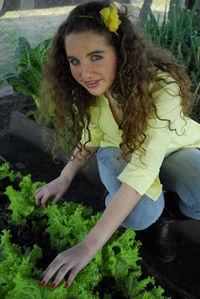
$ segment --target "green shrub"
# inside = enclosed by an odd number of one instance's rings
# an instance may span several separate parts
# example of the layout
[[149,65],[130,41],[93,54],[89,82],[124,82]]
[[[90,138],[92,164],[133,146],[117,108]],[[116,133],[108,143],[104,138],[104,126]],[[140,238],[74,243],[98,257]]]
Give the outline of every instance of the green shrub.
[[176,5],[174,4],[170,13],[168,15],[166,9],[162,20],[160,20],[160,14],[156,19],[150,8],[148,16],[144,23],[144,31],[147,37],[155,44],[163,47],[169,49],[173,53],[180,63],[186,67],[189,76],[191,81],[191,86],[193,93],[197,88],[198,84],[200,80],[200,38],[198,30],[198,24],[200,16],[197,15],[196,10],[196,5],[194,5],[193,9],[189,10],[185,7],[181,8],[180,4],[180,0],[178,0]]
[[[15,67],[15,72],[5,74],[0,77],[0,85],[5,81],[12,86],[14,91],[22,93],[27,96],[31,96],[35,103],[37,109],[34,111],[32,113],[36,121],[39,122],[39,114],[41,109],[41,105],[39,97],[39,88],[41,83],[42,77],[42,68],[43,64],[47,58],[49,52],[51,47],[51,39],[44,40],[35,47],[31,48],[29,41],[24,37],[20,37],[18,41],[18,45],[15,51],[15,56],[18,60],[17,64]],[[49,115],[53,114],[53,105],[50,102],[49,109]],[[53,115],[52,117],[47,125],[52,125],[53,119]]]

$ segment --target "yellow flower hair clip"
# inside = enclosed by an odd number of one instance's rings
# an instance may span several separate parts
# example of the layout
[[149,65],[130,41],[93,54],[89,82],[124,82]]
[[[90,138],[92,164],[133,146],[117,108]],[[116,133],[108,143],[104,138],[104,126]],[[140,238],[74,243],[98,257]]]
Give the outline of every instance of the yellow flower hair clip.
[[100,16],[106,26],[112,32],[113,32],[118,35],[117,31],[121,22],[119,18],[117,9],[114,5],[113,7],[107,7],[100,10]]

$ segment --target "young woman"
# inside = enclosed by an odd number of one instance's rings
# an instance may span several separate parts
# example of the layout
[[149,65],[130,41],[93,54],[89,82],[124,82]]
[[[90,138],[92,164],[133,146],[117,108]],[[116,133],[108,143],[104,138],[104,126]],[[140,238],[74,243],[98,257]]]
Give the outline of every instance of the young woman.
[[[72,11],[67,19],[60,27],[53,40],[52,48],[44,69],[44,80],[41,90],[42,97],[45,101],[53,99],[57,118],[56,128],[58,133],[62,130],[63,139],[73,147],[73,139],[77,137],[74,153],[58,178],[36,191],[36,204],[45,207],[48,199],[54,197],[53,202],[57,202],[66,191],[78,170],[88,162],[92,155],[96,154],[101,179],[108,192],[105,202],[106,208],[100,219],[83,241],[74,247],[59,254],[46,269],[42,283],[43,287],[55,275],[52,288],[56,287],[68,272],[70,272],[66,287],[70,286],[77,274],[97,253],[120,225],[136,230],[144,230],[159,219],[160,237],[157,235],[158,254],[163,261],[171,261],[174,257],[173,241],[169,235],[171,218],[164,212],[164,201],[163,190],[176,192],[180,198],[178,205],[179,213],[194,219],[200,219],[200,150],[200,125],[188,117],[190,91],[188,78],[183,67],[179,66],[168,51],[149,46],[128,18],[126,13],[119,10],[108,1],[98,1],[84,4],[77,7]],[[70,115],[72,123],[67,126],[66,117]]]

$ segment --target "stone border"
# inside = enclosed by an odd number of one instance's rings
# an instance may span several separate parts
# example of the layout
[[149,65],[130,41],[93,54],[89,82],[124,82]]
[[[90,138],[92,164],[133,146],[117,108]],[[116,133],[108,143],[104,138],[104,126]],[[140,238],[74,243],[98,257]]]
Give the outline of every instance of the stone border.
[[11,94],[8,94],[1,97],[0,95],[0,111],[11,110],[13,111],[15,108],[15,110],[26,107],[30,110],[35,108],[35,104],[32,98],[19,93],[15,93]]
[[0,99],[4,97],[9,95],[13,95],[14,93],[14,91],[11,85],[10,86],[7,82],[3,82],[3,83],[0,87]]

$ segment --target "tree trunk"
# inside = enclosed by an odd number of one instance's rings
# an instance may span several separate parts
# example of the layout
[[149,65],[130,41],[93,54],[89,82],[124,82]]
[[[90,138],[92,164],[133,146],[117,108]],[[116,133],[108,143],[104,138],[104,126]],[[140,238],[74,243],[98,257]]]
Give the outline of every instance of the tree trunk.
[[20,7],[20,0],[0,0],[0,16],[2,16],[5,12],[9,11],[18,10]]
[[149,10],[149,9],[151,6],[153,0],[144,0],[143,5],[140,11],[139,15],[140,25],[143,27],[145,21],[147,17]]

